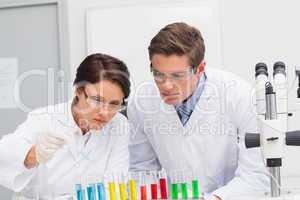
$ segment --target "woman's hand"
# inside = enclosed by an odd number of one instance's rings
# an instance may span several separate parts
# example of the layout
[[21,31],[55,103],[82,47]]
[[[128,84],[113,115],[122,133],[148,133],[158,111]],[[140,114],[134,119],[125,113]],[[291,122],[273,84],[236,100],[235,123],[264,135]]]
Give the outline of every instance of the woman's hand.
[[38,164],[44,164],[48,162],[60,148],[67,143],[67,137],[63,134],[45,133],[40,136],[36,145],[35,151],[36,155],[36,160]]
[[29,151],[24,161],[24,166],[28,169],[34,168],[37,164],[36,155],[36,147],[34,144]]

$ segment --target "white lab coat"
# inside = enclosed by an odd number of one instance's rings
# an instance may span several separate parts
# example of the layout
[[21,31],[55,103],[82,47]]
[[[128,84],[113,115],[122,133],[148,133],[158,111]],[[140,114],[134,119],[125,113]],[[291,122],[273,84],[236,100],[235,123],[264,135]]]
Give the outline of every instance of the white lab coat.
[[[103,173],[128,171],[128,141],[129,131],[127,119],[122,114],[116,114],[110,123],[101,129],[100,133],[88,133],[83,136],[79,128],[74,121],[71,111],[71,102],[70,102],[39,109],[30,113],[26,121],[16,129],[15,133],[4,136],[0,142],[0,184],[16,192],[27,191],[23,193],[30,196],[34,189],[40,190],[42,188],[35,188],[35,186],[42,187],[47,190],[51,190],[52,194],[58,195],[73,192],[77,183],[89,181],[100,181]],[[52,159],[47,164],[29,170],[25,168],[23,162],[29,150],[37,141],[37,137],[46,132],[53,132],[57,134],[66,134],[69,139],[68,143],[62,149],[58,150]]]
[[267,176],[267,172],[264,166],[262,156],[259,149],[246,149],[244,143],[244,138],[245,132],[255,133],[257,131],[256,120],[255,106],[253,106],[251,88],[246,82],[231,73],[215,69],[207,68],[206,71],[207,78],[204,90],[190,118],[184,128],[173,105],[168,105],[164,103],[154,82],[146,84],[137,90],[128,107],[128,115],[131,131],[129,151],[130,155],[130,170],[142,170],[146,169],[150,170],[159,169],[162,167],[168,171],[191,169],[196,170],[202,175],[199,180],[202,185],[202,191],[208,194],[212,193],[226,200],[237,193],[248,194],[254,191],[264,191],[268,190],[269,180]]

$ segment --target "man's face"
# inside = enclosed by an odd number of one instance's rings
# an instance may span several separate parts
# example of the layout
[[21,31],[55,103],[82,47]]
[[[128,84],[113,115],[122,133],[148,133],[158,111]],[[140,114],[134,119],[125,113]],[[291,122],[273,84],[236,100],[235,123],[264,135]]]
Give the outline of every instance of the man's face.
[[195,71],[192,70],[192,66],[190,66],[188,57],[185,55],[180,56],[176,55],[172,55],[168,56],[161,54],[154,54],[151,60],[152,68],[153,75],[160,92],[160,94],[166,104],[175,105],[180,103],[189,97],[190,97],[196,88],[199,78],[203,71],[205,66],[205,62],[202,62],[198,67],[197,65]]

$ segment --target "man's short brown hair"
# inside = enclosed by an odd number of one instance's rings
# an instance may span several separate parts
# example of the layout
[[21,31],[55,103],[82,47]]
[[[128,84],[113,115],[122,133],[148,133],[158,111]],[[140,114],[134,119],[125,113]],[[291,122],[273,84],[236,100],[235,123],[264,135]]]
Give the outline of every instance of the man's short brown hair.
[[185,23],[173,23],[166,26],[158,32],[158,34],[152,39],[148,48],[149,55],[150,61],[154,54],[162,54],[167,56],[174,55],[174,54],[179,56],[186,55],[188,56],[189,60],[191,66],[196,67],[200,64],[203,59],[204,59],[205,49],[204,41],[201,34],[199,30]]

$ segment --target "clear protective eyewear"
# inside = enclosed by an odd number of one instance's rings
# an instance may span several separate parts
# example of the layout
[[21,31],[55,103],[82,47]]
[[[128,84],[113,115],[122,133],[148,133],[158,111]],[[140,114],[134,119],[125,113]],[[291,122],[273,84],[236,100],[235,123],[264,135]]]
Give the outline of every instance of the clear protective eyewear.
[[126,109],[126,103],[120,104],[106,103],[105,101],[98,97],[94,96],[88,96],[85,91],[84,91],[88,104],[94,109],[105,109],[109,111],[110,112],[120,112]]
[[153,75],[155,81],[162,83],[166,81],[167,77],[174,81],[182,81],[186,80],[191,77],[191,76],[195,74],[196,70],[196,68],[195,67],[191,67],[187,70],[175,72],[165,73],[159,71],[154,68],[151,63],[151,71]]

